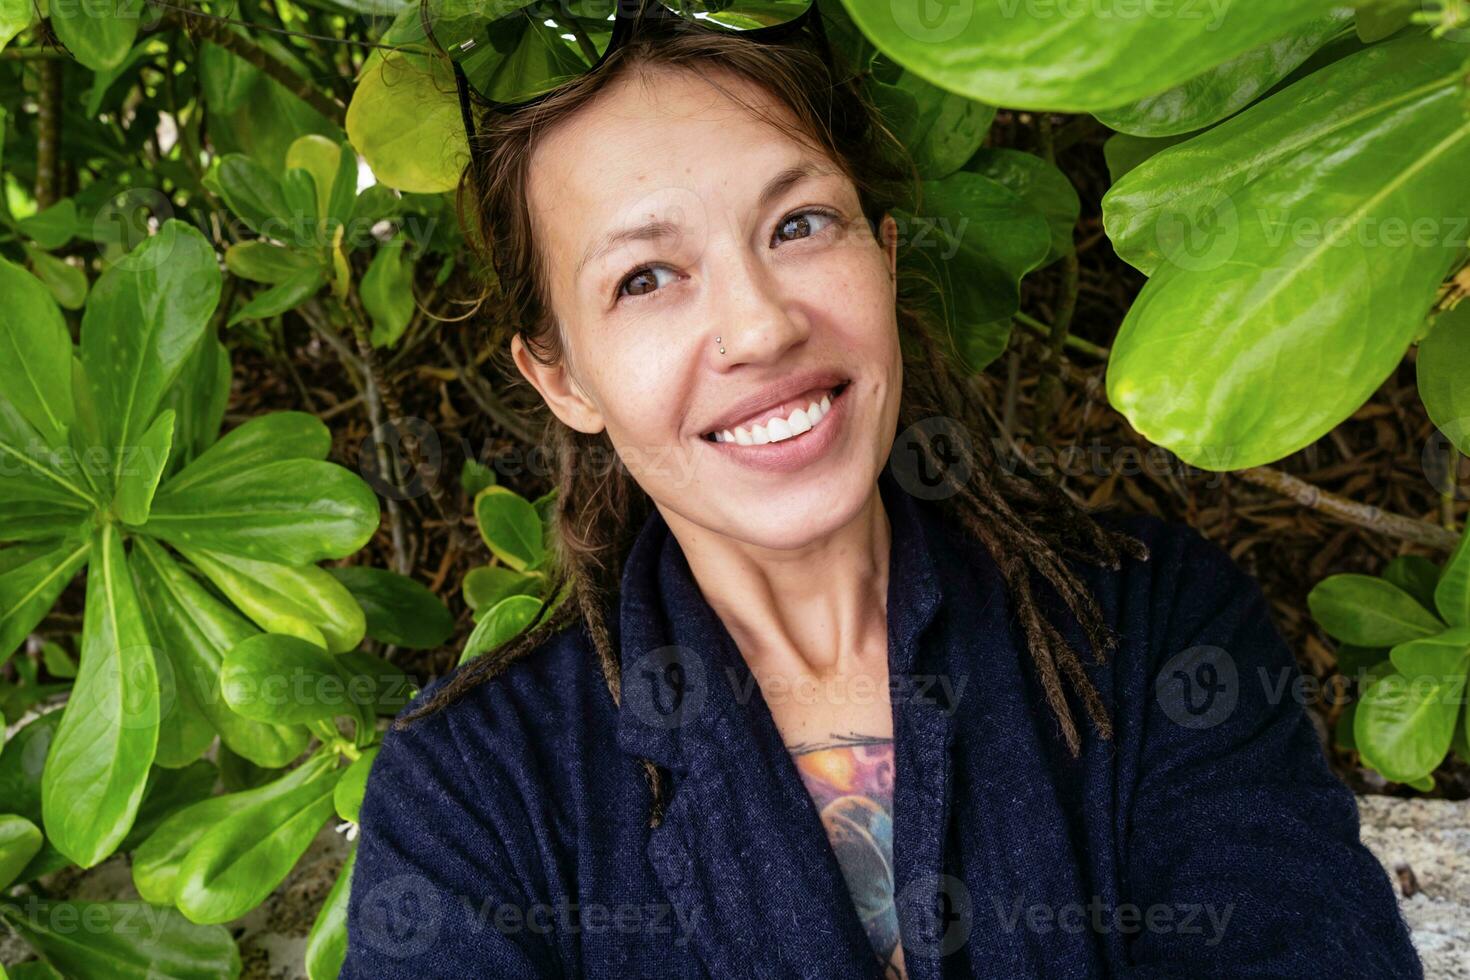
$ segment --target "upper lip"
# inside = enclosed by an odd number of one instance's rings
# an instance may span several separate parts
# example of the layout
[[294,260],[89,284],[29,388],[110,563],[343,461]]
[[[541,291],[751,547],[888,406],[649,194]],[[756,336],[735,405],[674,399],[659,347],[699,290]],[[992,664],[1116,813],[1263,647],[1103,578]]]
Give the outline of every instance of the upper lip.
[[830,389],[848,380],[843,374],[829,370],[812,370],[791,375],[756,390],[732,404],[715,420],[700,430],[701,435],[728,429],[766,410],[774,410],[784,402],[813,388]]

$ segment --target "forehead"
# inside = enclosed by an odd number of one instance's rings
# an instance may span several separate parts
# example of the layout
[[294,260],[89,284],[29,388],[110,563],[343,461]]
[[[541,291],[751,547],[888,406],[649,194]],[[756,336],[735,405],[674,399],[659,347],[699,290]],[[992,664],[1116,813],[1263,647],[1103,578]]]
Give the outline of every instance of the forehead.
[[589,240],[613,223],[641,210],[645,219],[671,196],[695,195],[704,202],[718,195],[755,195],[772,173],[803,159],[834,169],[815,145],[797,141],[747,108],[738,98],[795,127],[796,117],[761,88],[737,76],[721,73],[717,81],[730,95],[693,72],[654,68],[622,76],[580,110],[541,138],[528,165],[527,196],[536,230],[550,253],[561,253]]

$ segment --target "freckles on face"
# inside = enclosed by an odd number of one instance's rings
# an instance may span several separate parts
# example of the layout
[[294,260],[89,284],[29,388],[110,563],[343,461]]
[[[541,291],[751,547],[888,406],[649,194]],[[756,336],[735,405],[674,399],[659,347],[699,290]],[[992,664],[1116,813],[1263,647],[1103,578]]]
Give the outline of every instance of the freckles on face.
[[[791,504],[781,515],[766,514],[765,537],[774,539],[830,518],[869,491],[890,446],[899,393],[898,352],[893,288],[886,254],[870,233],[852,182],[818,151],[782,133],[695,74],[660,70],[615,81],[591,103],[544,135],[531,158],[527,193],[535,235],[546,261],[548,284],[576,381],[634,479],[660,504],[747,535],[752,503],[778,489]],[[766,388],[803,372],[837,373],[852,384],[843,427],[832,448],[804,474],[752,467],[705,438],[710,426]],[[754,85],[722,76],[721,83],[747,99],[775,105]]]

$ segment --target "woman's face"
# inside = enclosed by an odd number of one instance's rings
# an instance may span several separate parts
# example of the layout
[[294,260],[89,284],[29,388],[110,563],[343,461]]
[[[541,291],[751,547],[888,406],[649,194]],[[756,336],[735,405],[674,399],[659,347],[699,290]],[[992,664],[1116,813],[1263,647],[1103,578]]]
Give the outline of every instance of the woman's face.
[[[553,369],[533,361],[516,338],[515,361],[563,422],[585,433],[605,429],[624,466],[662,510],[703,529],[763,548],[795,549],[846,524],[868,502],[892,444],[902,380],[895,308],[894,221],[885,215],[881,246],[863,218],[855,186],[824,155],[782,134],[693,73],[661,70],[621,79],[542,138],[531,159],[528,194],[535,236],[547,265],[552,308],[561,325],[566,359]],[[721,83],[774,109],[768,94],[738,78],[722,76]]]

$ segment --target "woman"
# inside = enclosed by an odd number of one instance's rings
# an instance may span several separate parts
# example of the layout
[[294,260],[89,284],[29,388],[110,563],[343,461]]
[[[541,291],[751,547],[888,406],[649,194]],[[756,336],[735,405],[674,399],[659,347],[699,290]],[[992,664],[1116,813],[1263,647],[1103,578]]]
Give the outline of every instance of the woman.
[[525,635],[431,683],[389,731],[368,782],[350,904],[345,977],[1074,977],[1419,976],[1419,967],[1384,871],[1359,842],[1354,798],[1330,773],[1302,705],[1282,695],[1297,671],[1256,586],[1224,553],[1184,525],[1080,512],[1055,486],[1000,466],[898,253],[914,173],[868,104],[804,40],[762,45],[692,27],[638,37],[532,110],[488,120],[487,154],[466,177],[467,192],[513,315],[509,354],[549,411],[548,438],[559,462],[558,571],[570,597]]

